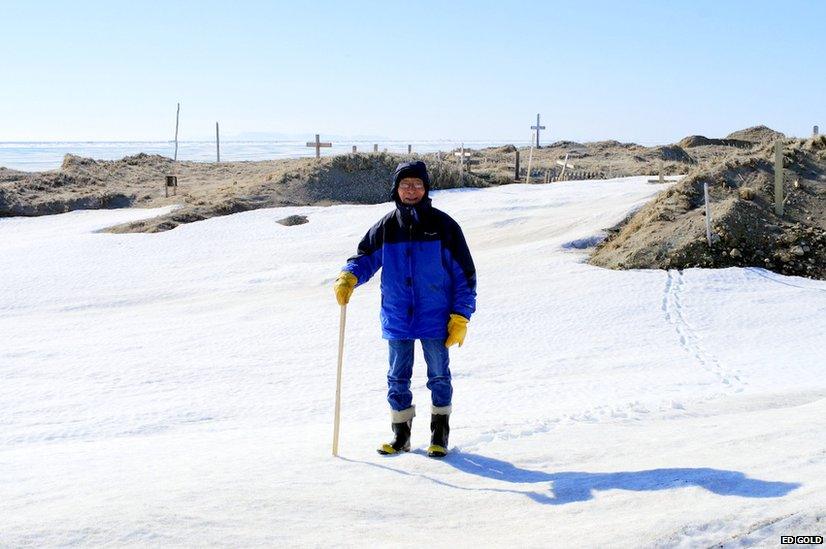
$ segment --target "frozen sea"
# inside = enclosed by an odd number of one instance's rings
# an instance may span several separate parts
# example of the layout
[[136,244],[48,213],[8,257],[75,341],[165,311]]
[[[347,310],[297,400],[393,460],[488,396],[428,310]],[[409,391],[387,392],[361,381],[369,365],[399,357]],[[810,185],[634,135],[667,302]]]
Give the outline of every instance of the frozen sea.
[[[70,154],[102,160],[114,160],[139,153],[156,154],[172,158],[174,154],[174,143],[167,141],[113,142],[0,142],[0,167],[26,171],[45,171],[59,168],[66,154]],[[276,141],[221,141],[221,161],[245,161],[308,157],[315,155],[314,148],[305,146],[308,140]],[[406,153],[409,144],[413,151],[421,153],[451,150],[461,146],[461,142],[453,140],[415,141],[347,140],[332,143],[332,147],[321,149],[322,156],[349,153],[355,145],[360,152],[372,151],[376,144],[379,151]],[[214,141],[181,141],[178,150],[178,160],[211,162],[216,160],[216,146]],[[464,141],[465,147],[478,148],[508,144],[503,141]],[[322,142],[330,140],[321,136]]]

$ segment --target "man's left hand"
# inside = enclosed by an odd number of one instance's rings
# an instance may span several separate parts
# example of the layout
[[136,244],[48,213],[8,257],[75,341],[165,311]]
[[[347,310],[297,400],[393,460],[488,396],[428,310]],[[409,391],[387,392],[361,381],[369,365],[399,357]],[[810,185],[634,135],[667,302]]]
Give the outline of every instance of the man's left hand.
[[445,346],[449,348],[451,346],[458,343],[459,347],[461,347],[464,341],[467,331],[467,327],[468,319],[458,314],[450,314],[450,317],[447,328],[448,332],[448,336],[445,342]]

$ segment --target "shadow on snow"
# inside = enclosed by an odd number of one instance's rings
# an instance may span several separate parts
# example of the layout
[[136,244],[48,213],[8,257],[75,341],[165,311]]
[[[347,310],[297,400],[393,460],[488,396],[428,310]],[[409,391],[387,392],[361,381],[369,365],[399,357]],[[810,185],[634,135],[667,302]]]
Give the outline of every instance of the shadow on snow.
[[[346,461],[363,463],[411,476],[420,476],[441,485],[468,491],[486,491],[522,494],[541,504],[559,505],[593,499],[594,491],[618,489],[636,491],[664,490],[692,486],[698,486],[718,495],[757,498],[783,497],[801,484],[753,479],[740,472],[706,468],[670,468],[609,473],[569,472],[548,473],[543,471],[520,468],[508,462],[475,454],[454,450],[440,461],[464,473],[514,484],[551,483],[547,492],[532,492],[503,488],[475,488],[460,486],[424,475],[401,470],[385,465],[342,458]],[[414,454],[423,454],[422,450],[414,450]]]

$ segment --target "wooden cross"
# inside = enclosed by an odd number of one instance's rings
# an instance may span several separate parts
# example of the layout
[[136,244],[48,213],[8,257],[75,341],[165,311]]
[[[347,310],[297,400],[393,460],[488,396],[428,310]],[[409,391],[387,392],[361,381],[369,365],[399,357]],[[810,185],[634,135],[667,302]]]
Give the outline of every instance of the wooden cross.
[[307,142],[306,145],[308,147],[315,147],[316,151],[316,158],[320,158],[320,147],[331,147],[333,143],[327,142],[324,143],[320,142],[320,138],[319,134],[315,134],[315,142]]
[[453,155],[459,157],[460,163],[462,162],[465,157],[470,157],[472,153],[466,152],[465,152],[463,144],[462,144],[459,152],[454,152]]
[[539,140],[539,133],[541,129],[545,129],[545,126],[541,126],[540,123],[540,114],[537,114],[537,119],[536,126],[531,126],[531,130],[536,130],[536,147],[538,148],[540,147]]
[[459,161],[460,177],[463,177],[464,161],[466,157],[470,157],[472,153],[467,153],[465,152],[463,143],[462,143],[460,152],[454,152],[454,156],[457,156]]
[[561,172],[559,176],[560,181],[564,176],[566,169],[574,170],[574,165],[568,163],[568,159],[569,155],[567,152],[563,161],[557,160],[555,164],[562,166]]

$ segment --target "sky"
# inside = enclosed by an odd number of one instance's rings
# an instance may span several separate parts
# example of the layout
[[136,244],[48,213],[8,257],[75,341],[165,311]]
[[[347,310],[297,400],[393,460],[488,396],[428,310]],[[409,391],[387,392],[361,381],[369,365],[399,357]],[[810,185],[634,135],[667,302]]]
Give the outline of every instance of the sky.
[[807,136],[815,124],[826,127],[826,70],[822,22],[826,20],[826,2],[798,0],[785,2],[733,1],[432,2],[357,1],[271,2],[127,2],[123,1],[29,2],[1,0],[3,31],[0,49],[0,141],[123,140],[168,140],[174,137],[176,103],[181,102],[180,140],[211,139],[217,121],[225,138],[253,134],[312,134],[381,136],[388,139],[498,140],[527,143],[538,112],[546,128],[540,141],[617,139],[645,144],[669,143],[694,134],[716,137],[761,123],[790,135]]

